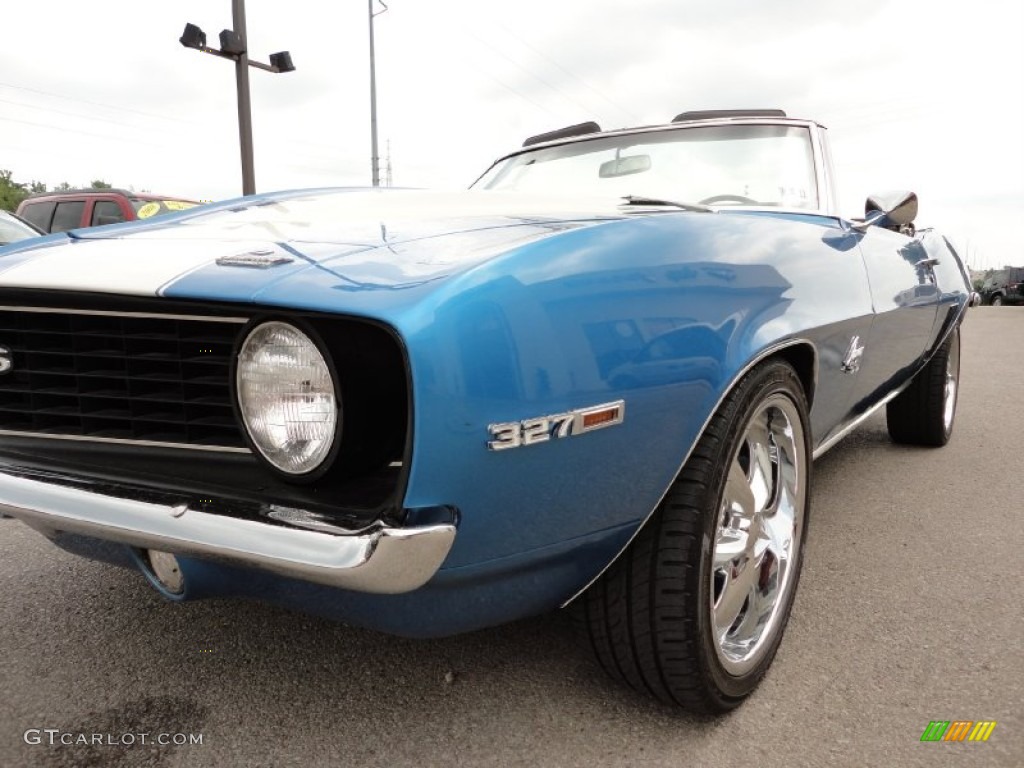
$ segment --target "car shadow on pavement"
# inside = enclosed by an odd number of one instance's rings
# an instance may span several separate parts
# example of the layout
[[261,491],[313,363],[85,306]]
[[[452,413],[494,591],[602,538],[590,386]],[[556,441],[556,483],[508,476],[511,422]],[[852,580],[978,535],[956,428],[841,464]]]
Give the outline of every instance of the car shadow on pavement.
[[[196,747],[150,747],[147,766],[183,759],[190,765],[229,755],[247,765],[303,734],[304,749],[344,751],[352,765],[374,764],[386,754],[441,757],[457,743],[465,764],[484,763],[506,750],[528,750],[534,739],[547,738],[563,744],[592,739],[595,723],[618,729],[642,721],[644,729],[678,735],[680,728],[706,731],[708,724],[609,681],[577,640],[567,610],[450,638],[419,641],[390,636],[235,598],[169,604],[147,586],[140,573],[77,559],[53,549],[44,615],[25,617],[19,630],[48,636],[42,642],[27,638],[19,665],[27,679],[8,681],[11,686],[34,686],[31,711],[51,714],[55,726],[74,732],[151,732],[157,729],[206,734],[199,762],[179,756]],[[44,764],[53,766],[139,765],[141,750],[70,746],[47,750]],[[33,643],[47,647],[47,654],[27,653]],[[61,617],[59,634],[49,632],[53,617]],[[385,750],[379,737],[383,728],[390,733]],[[20,730],[36,726],[15,717]],[[14,765],[41,753],[20,754]]]

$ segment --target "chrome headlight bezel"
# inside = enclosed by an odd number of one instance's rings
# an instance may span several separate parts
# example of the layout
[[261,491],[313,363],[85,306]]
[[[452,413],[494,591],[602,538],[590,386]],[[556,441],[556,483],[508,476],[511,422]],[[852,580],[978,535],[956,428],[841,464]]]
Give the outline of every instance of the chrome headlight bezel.
[[[340,379],[333,360],[322,338],[310,324],[296,318],[262,317],[249,322],[240,334],[233,356],[231,374],[232,401],[237,420],[247,444],[254,456],[277,477],[293,483],[309,483],[323,476],[333,465],[341,447],[343,431],[344,411]],[[242,355],[251,339],[257,331],[273,325],[283,326],[298,334],[312,345],[326,369],[333,393],[334,423],[329,445],[313,466],[294,471],[282,466],[264,451],[246,416],[246,409],[242,407],[241,367]]]

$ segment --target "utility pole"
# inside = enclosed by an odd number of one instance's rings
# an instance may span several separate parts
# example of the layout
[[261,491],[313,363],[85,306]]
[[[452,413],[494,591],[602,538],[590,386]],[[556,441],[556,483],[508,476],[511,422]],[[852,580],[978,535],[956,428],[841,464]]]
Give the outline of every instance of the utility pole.
[[368,0],[369,42],[370,74],[370,101],[371,129],[371,166],[372,186],[376,187],[380,186],[377,128],[376,95],[374,17],[387,11],[388,7],[382,0],[378,0],[384,9],[374,14],[374,0]]

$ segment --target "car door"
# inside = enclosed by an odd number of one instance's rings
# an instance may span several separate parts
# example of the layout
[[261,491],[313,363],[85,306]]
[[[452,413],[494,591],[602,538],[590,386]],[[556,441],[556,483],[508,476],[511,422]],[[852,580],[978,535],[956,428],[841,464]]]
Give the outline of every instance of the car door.
[[125,215],[118,200],[113,198],[98,198],[93,200],[92,210],[89,221],[89,226],[100,226],[108,224],[119,223],[125,221]]
[[969,297],[972,291],[971,279],[960,257],[949,240],[934,230],[926,230],[919,233],[920,240],[933,264],[932,268],[934,277],[938,290],[938,312],[936,320],[936,333],[940,332],[947,322],[959,311],[961,303]]
[[871,226],[863,233],[860,246],[868,276],[874,312],[873,322],[861,359],[861,366],[856,385],[853,410],[855,414],[865,411],[914,373],[918,364],[937,332],[938,303],[940,294],[929,253],[919,240],[879,227]]
[[86,200],[81,199],[77,200],[61,200],[57,204],[49,231],[53,233],[75,229],[83,226],[83,218],[85,214]]
[[1006,288],[1006,296],[1009,302],[1016,304],[1024,301],[1024,268],[1014,268],[1009,271]]

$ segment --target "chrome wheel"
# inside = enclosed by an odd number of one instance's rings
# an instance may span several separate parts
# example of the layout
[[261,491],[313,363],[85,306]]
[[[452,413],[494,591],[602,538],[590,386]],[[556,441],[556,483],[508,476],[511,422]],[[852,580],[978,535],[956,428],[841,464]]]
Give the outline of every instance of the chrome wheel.
[[956,409],[958,390],[958,382],[960,363],[960,352],[959,335],[957,334],[951,343],[946,362],[945,385],[943,407],[943,424],[946,434],[951,431]]
[[746,424],[743,435],[729,465],[718,518],[711,561],[710,608],[714,645],[719,661],[728,673],[739,676],[749,671],[761,661],[781,627],[785,610],[798,574],[805,502],[808,455],[799,410],[788,396],[774,393],[763,401]]

